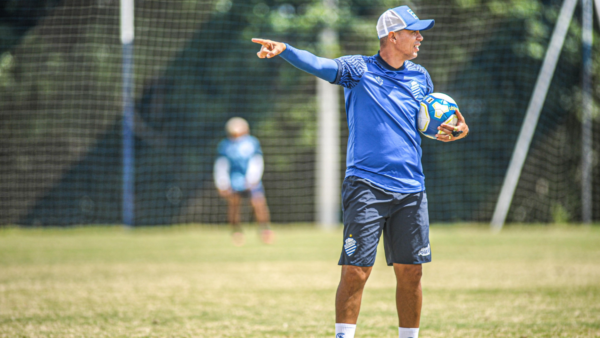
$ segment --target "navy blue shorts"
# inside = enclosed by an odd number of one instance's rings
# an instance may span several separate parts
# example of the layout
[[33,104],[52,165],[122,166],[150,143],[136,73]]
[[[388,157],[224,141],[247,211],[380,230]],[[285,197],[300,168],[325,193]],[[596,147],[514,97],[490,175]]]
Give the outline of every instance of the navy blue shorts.
[[431,253],[429,239],[429,223],[426,192],[404,194],[387,191],[362,178],[351,176],[344,179],[342,190],[342,199],[344,230],[344,240],[342,253],[338,264],[368,267],[374,265],[379,240],[383,232],[385,252],[387,263],[391,267],[394,263],[403,264],[419,264],[431,262]]
[[263,197],[265,196],[264,188],[261,181],[258,184],[251,189],[249,189],[242,191],[234,191],[234,193],[238,194],[242,197],[254,199],[254,198]]

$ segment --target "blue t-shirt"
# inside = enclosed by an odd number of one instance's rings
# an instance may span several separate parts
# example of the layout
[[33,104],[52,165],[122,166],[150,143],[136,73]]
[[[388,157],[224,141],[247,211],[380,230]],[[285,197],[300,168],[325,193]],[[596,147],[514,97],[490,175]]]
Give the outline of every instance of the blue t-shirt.
[[338,74],[333,82],[344,87],[346,111],[349,130],[346,176],[356,176],[366,179],[387,190],[402,193],[413,193],[425,190],[424,177],[421,161],[421,138],[418,131],[417,122],[420,103],[424,96],[433,92],[433,85],[429,73],[421,66],[406,60],[402,67],[396,70],[389,66],[378,54],[373,56],[345,56],[334,60],[338,63]]
[[228,159],[230,166],[230,181],[232,190],[237,191],[242,191],[246,190],[246,175],[250,159],[256,155],[262,155],[262,152],[259,141],[254,137],[249,135],[245,135],[235,139],[225,139],[220,142],[218,146],[218,155]]

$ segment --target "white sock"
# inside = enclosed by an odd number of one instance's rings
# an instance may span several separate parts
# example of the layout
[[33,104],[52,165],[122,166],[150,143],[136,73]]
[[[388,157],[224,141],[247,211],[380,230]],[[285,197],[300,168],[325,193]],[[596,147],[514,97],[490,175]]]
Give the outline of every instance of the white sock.
[[399,338],[418,338],[419,330],[419,328],[405,328],[399,327]]
[[352,324],[336,323],[335,326],[335,331],[336,335],[335,338],[354,338],[356,328],[356,324]]

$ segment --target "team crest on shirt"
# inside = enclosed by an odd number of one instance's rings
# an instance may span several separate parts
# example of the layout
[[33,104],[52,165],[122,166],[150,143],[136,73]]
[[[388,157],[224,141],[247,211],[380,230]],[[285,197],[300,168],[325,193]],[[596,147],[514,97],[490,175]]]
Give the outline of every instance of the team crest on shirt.
[[352,238],[348,238],[345,240],[344,249],[345,251],[348,256],[352,256],[352,255],[356,250],[356,241]]
[[380,86],[383,85],[383,80],[378,76],[376,76],[375,79],[376,81]]
[[422,99],[421,88],[418,83],[418,82],[413,80],[411,83],[411,91],[416,99],[420,101]]

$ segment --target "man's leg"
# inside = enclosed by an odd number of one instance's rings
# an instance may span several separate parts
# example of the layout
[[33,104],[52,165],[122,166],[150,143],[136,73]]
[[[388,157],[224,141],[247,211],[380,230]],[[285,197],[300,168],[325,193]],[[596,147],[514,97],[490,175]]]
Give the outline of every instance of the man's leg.
[[345,178],[342,188],[343,221],[344,225],[343,244],[341,255],[338,264],[342,266],[342,273],[336,296],[336,338],[353,338],[360,309],[364,286],[372,270],[377,251],[377,247],[389,212],[393,196],[385,191],[373,185],[368,181],[352,176]]
[[241,198],[240,194],[236,193],[232,193],[227,199],[228,205],[228,221],[232,226],[234,231],[241,231],[240,222],[240,210]]
[[396,304],[398,313],[400,333],[401,338],[404,332],[406,337],[417,337],[420,320],[422,301],[422,290],[421,286],[422,264],[398,264],[394,263],[394,269],[397,281]]
[[431,252],[429,240],[429,223],[426,194],[424,191],[419,193],[405,194],[399,194],[395,196],[396,203],[384,230],[384,245],[386,253],[386,258],[388,265],[393,265],[397,281],[397,287],[396,300],[399,324],[399,338],[418,338],[422,300],[421,278],[422,274],[422,263],[427,263],[431,261]]
[[257,222],[262,225],[266,225],[266,224],[270,223],[270,215],[265,196],[263,195],[255,195],[257,196],[252,196],[251,201],[255,214]]
[[232,238],[235,246],[240,246],[244,244],[244,235],[243,235],[240,223],[240,213],[241,195],[237,193],[233,193],[227,197],[228,207],[228,220],[232,227]]
[[373,267],[361,267],[349,265],[343,265],[340,282],[336,294],[336,338],[354,338],[358,316],[359,314],[364,287]]
[[272,244],[274,239],[274,234],[269,225],[270,221],[270,215],[266,200],[264,194],[259,193],[257,194],[253,194],[251,198],[251,203],[255,213],[256,220],[259,224],[260,237],[264,244]]
[[341,278],[336,295],[336,323],[356,324],[360,309],[363,291],[366,282],[371,272],[372,267],[362,267],[347,265],[342,265],[342,271]]

